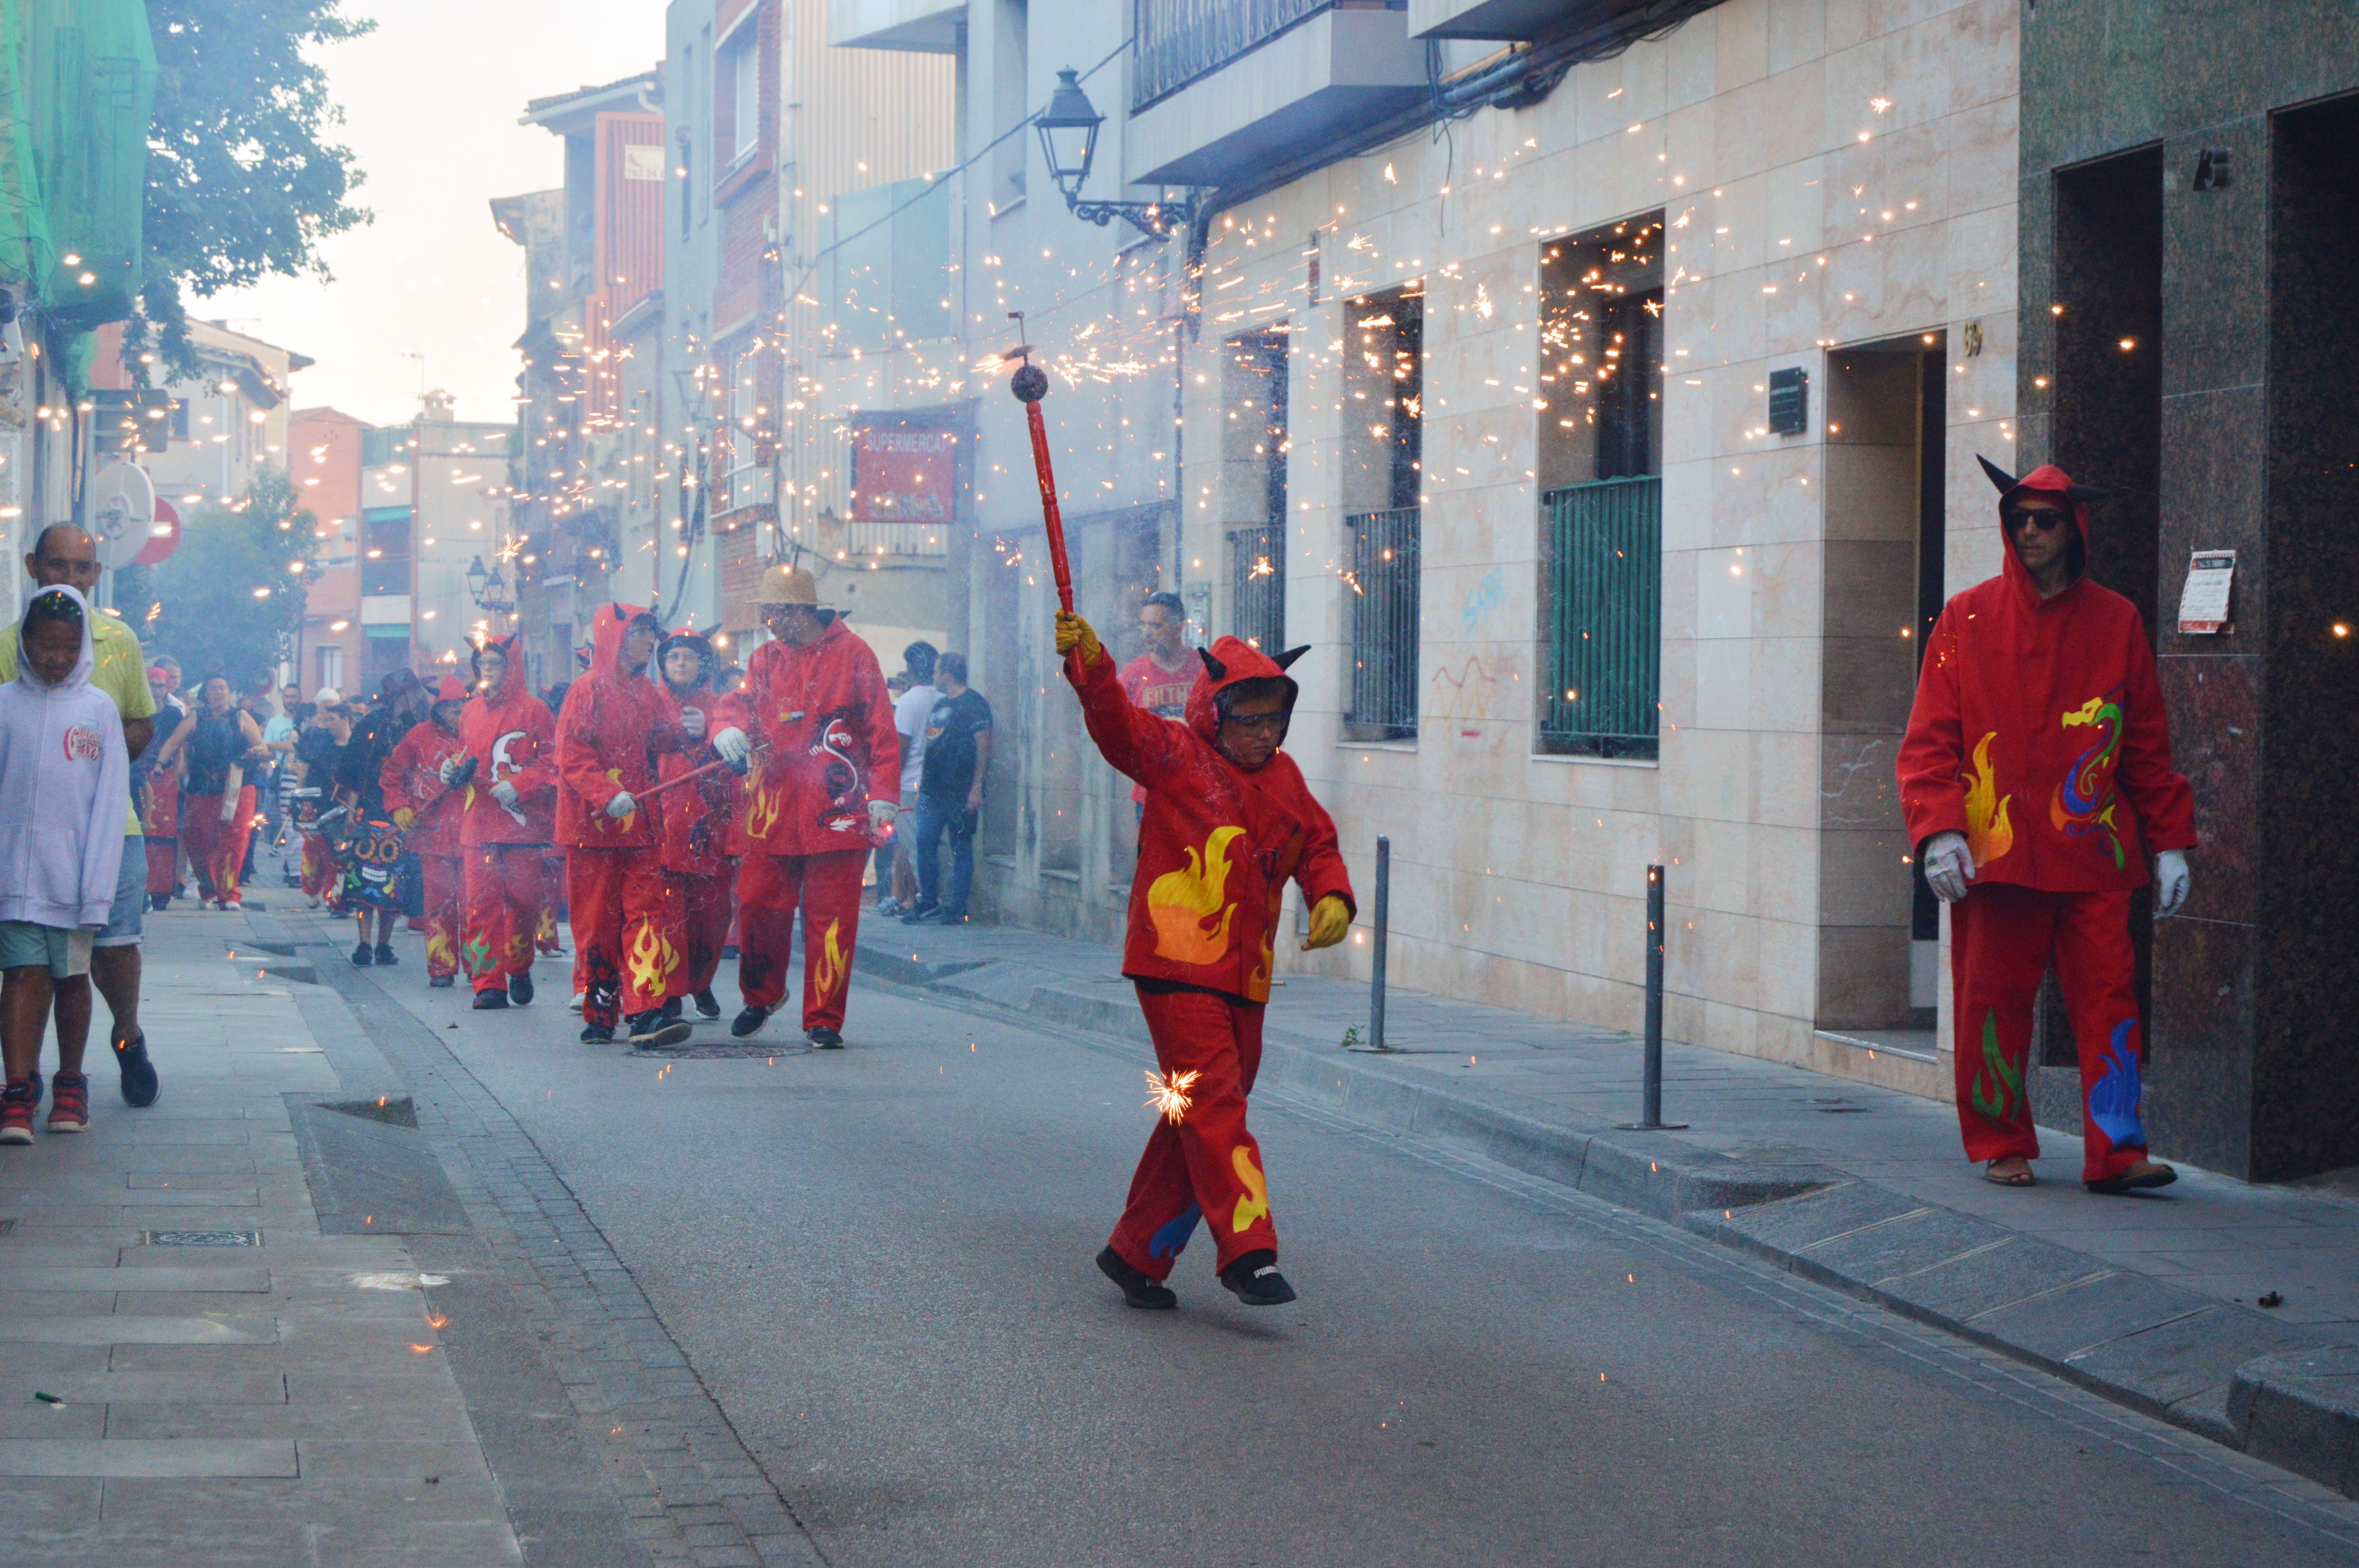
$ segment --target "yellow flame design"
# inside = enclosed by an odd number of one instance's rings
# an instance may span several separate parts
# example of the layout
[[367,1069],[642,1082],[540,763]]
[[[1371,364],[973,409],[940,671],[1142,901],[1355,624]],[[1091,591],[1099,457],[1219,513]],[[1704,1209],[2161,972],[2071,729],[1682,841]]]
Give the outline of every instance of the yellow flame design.
[[449,928],[438,921],[430,922],[426,934],[425,949],[429,964],[456,964],[456,954]]
[[1988,756],[1996,731],[1986,733],[1976,746],[1964,804],[1968,823],[1968,848],[1977,868],[1984,867],[2009,852],[2015,838],[2008,810],[2012,796],[1998,797],[1995,773]]
[[[626,830],[634,824],[638,814],[638,809],[635,802],[633,809],[619,818],[609,817],[601,811],[596,818],[600,833],[620,830]],[[607,770],[607,778],[618,787],[622,788],[623,770],[618,767]]]
[[1232,1162],[1234,1170],[1249,1195],[1237,1200],[1233,1216],[1233,1231],[1241,1232],[1249,1228],[1255,1221],[1270,1214],[1266,1180],[1246,1146],[1239,1145],[1233,1149]]
[[660,998],[667,978],[680,967],[678,953],[652,922],[642,924],[627,957],[631,980],[643,998]]
[[781,790],[756,788],[748,791],[744,827],[748,837],[757,839],[765,838],[776,827],[782,810],[783,803]]
[[1192,1098],[1188,1092],[1201,1076],[1200,1071],[1175,1072],[1167,1077],[1153,1069],[1144,1069],[1150,1098],[1144,1102],[1147,1108],[1154,1108],[1174,1126],[1180,1125],[1192,1104]]
[[839,942],[840,920],[831,920],[825,931],[819,960],[812,972],[817,995],[823,999],[833,995],[846,977],[848,968]]
[[[1226,953],[1235,904],[1222,905],[1229,865],[1224,854],[1228,844],[1245,831],[1239,826],[1223,826],[1212,830],[1201,854],[1193,847],[1187,849],[1189,869],[1164,873],[1149,885],[1147,902],[1148,915],[1158,934],[1157,956],[1185,963],[1209,966]],[[1208,932],[1203,923],[1218,914],[1218,928]]]

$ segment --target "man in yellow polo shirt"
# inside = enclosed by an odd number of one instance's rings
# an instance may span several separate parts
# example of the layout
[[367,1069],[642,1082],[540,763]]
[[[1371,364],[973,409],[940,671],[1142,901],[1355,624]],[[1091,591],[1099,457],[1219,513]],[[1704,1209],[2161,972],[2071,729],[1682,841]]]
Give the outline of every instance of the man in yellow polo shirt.
[[[125,827],[126,842],[109,922],[94,940],[91,976],[114,1017],[111,1035],[125,1099],[136,1108],[152,1104],[159,1091],[157,1075],[149,1059],[137,1012],[142,972],[140,947],[146,881],[146,857],[135,797]],[[127,625],[109,614],[92,616],[94,664],[91,683],[112,697],[119,709],[128,755],[135,763],[153,740],[155,705],[137,638]],[[101,573],[92,536],[73,524],[55,524],[45,529],[23,561],[38,588],[70,585],[87,598],[93,594]],[[0,683],[17,677],[19,627],[12,622],[0,629]],[[82,1010],[87,1029],[88,988],[77,988],[75,993],[60,992],[55,1004],[62,1016],[71,1006]]]

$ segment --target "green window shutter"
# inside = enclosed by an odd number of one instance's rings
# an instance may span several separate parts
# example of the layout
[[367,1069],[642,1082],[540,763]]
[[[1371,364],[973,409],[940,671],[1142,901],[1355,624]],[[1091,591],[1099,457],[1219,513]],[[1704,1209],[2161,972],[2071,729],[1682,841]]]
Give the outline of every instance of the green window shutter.
[[1551,685],[1544,695],[1541,716],[1541,749],[1549,752],[1651,759],[1658,755],[1661,574],[1660,476],[1609,479],[1551,492],[1545,498],[1549,522],[1546,622]]

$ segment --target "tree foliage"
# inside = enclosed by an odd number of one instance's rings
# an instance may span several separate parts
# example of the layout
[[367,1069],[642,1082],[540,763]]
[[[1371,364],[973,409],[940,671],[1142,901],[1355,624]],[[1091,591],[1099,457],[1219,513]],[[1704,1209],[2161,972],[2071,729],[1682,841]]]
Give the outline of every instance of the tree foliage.
[[324,71],[303,56],[304,48],[362,37],[376,24],[342,16],[342,0],[146,0],[158,70],[147,165],[144,222],[146,267],[139,319],[127,327],[128,359],[156,341],[168,368],[182,377],[200,373],[188,336],[186,300],[250,285],[269,275],[330,276],[318,251],[321,241],[370,221],[373,215],[347,200],[363,178],[349,149],[328,139],[342,122]]
[[218,669],[241,688],[293,654],[316,557],[315,515],[297,503],[296,485],[283,470],[263,469],[238,502],[226,506],[214,503],[195,507],[183,520],[182,540],[174,554],[157,568],[126,569],[116,578],[116,605],[148,653],[168,652],[179,660],[190,681]]

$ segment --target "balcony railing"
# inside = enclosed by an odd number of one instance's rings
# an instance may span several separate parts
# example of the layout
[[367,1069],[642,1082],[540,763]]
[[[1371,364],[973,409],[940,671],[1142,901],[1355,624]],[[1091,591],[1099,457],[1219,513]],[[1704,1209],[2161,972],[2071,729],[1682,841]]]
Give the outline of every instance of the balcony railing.
[[1134,113],[1217,69],[1321,11],[1330,9],[1333,0],[1135,0],[1135,39],[1131,107]]
[[852,522],[845,524],[843,549],[849,559],[903,557],[940,557],[948,555],[949,525],[944,523],[887,522]]

